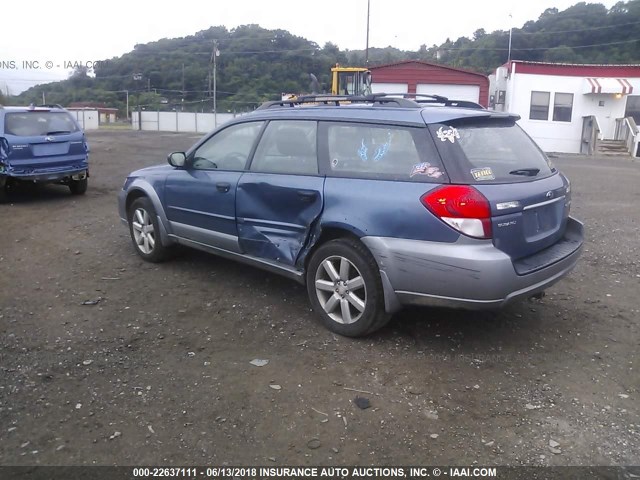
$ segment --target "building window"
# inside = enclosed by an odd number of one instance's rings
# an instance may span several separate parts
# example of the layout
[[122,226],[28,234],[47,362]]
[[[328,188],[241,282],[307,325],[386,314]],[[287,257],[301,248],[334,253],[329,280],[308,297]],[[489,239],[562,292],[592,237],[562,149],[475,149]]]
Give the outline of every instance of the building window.
[[548,120],[549,114],[550,92],[544,92],[532,91],[531,96],[530,119],[541,120]]
[[571,122],[573,97],[573,94],[567,93],[555,93],[554,100],[553,121]]

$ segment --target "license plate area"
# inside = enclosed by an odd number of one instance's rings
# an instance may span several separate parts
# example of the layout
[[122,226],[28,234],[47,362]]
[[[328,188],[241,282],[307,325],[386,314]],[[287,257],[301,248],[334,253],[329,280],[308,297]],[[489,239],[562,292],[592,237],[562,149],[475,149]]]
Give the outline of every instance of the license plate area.
[[524,210],[522,214],[523,222],[523,232],[527,241],[535,241],[545,237],[558,231],[561,226],[563,218],[563,213],[564,205],[563,198],[558,198],[552,202],[540,205],[530,207]]
[[32,145],[32,151],[34,156],[48,156],[68,154],[69,150],[69,142],[59,142],[61,143],[45,144],[36,144]]

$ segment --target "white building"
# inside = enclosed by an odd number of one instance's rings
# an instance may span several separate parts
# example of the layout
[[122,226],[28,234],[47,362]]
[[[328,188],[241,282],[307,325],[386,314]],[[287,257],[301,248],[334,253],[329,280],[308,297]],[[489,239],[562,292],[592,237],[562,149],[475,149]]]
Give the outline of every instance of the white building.
[[624,140],[629,152],[636,154],[640,135],[633,135],[637,131],[636,122],[640,125],[640,65],[598,65],[531,62],[514,60],[498,68],[495,74],[490,76],[490,94],[491,104],[494,109],[518,114],[522,117],[519,123],[524,129],[547,152],[592,153],[596,147],[596,140]]

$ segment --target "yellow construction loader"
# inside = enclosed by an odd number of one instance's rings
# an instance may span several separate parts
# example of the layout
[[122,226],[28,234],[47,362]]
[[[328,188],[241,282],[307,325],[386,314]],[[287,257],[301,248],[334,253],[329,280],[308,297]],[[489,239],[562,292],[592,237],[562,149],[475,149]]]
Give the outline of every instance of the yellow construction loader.
[[332,86],[331,93],[334,95],[366,95],[371,94],[371,73],[367,68],[359,67],[343,67],[337,64],[331,68],[332,76]]
[[[344,67],[337,64],[331,68],[332,79],[331,94],[340,96],[351,95],[355,95],[359,96],[371,94],[371,73],[367,68],[359,67]],[[312,95],[321,94],[322,90],[317,78],[314,74],[309,74],[311,81],[309,89]],[[286,93],[282,93],[281,101],[296,100],[301,94]]]

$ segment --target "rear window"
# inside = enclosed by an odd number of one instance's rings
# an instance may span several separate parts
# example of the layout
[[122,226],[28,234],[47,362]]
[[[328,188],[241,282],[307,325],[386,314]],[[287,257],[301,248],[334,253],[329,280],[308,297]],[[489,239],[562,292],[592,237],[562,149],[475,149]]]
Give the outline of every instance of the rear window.
[[447,180],[446,173],[426,129],[422,128],[354,123],[335,123],[322,123],[321,132],[327,137],[329,159],[328,174],[332,176],[426,182],[436,182],[441,183]]
[[61,134],[72,133],[78,131],[78,127],[70,115],[66,112],[34,111],[29,112],[17,112],[7,113],[5,117],[5,133],[17,136],[37,136]]
[[508,183],[533,180],[549,176],[554,173],[555,169],[546,156],[529,136],[512,120],[477,120],[471,121],[467,120],[429,126],[435,142],[442,155],[446,159],[449,172],[454,182],[477,183]]

